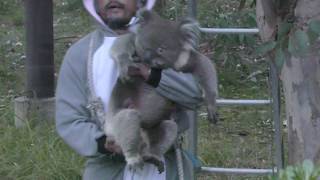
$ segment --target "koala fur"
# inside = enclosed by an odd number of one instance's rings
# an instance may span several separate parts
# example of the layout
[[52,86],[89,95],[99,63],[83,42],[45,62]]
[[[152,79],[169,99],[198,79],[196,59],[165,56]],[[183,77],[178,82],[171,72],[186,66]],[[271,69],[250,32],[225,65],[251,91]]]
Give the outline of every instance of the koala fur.
[[[174,106],[172,102],[156,93],[155,89],[147,84],[140,78],[128,76],[128,68],[138,61],[145,63],[156,68],[171,68],[177,71],[192,73],[197,79],[204,93],[204,100],[207,106],[208,112],[208,118],[212,123],[217,121],[216,109],[217,83],[216,71],[213,63],[205,56],[199,53],[194,47],[197,43],[199,33],[197,24],[190,20],[175,22],[163,19],[154,12],[147,10],[139,10],[138,15],[139,20],[136,25],[132,28],[134,32],[123,35],[118,38],[111,49],[111,56],[117,64],[120,71],[119,78],[113,90],[110,101],[104,128],[107,137],[107,141],[115,141],[122,149],[126,160],[129,166],[134,169],[143,165],[143,162],[148,162],[157,166],[160,173],[164,170],[164,165],[160,157],[171,147],[177,136],[177,126],[174,120],[170,118]],[[132,104],[130,108],[124,107],[125,102],[129,100]]]

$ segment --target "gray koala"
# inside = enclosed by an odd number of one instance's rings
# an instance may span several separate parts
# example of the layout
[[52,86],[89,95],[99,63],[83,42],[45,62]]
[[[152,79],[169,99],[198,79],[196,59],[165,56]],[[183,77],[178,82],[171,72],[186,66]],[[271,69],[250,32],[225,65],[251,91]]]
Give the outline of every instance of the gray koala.
[[[174,22],[163,19],[154,12],[147,10],[141,10],[137,13],[139,19],[137,23],[133,28],[133,32],[119,37],[115,42],[111,50],[111,56],[116,62],[120,71],[119,78],[113,90],[110,101],[104,129],[107,137],[107,142],[114,141],[121,147],[126,160],[129,166],[134,169],[142,166],[144,162],[152,163],[157,166],[160,173],[164,171],[164,164],[161,160],[161,156],[172,146],[177,136],[177,126],[172,117],[172,110],[174,107],[174,103],[160,95],[156,92],[154,88],[146,84],[141,78],[128,76],[128,71],[130,66],[134,66],[135,62],[143,62],[153,67],[162,69],[171,68],[177,71],[192,73],[199,82],[204,94],[204,99],[207,106],[209,120],[215,123],[217,120],[216,107],[217,85],[217,80],[215,67],[207,57],[201,54],[193,48],[197,42],[199,30],[197,24],[190,20],[186,20],[179,22]],[[125,107],[129,100],[130,108]]]

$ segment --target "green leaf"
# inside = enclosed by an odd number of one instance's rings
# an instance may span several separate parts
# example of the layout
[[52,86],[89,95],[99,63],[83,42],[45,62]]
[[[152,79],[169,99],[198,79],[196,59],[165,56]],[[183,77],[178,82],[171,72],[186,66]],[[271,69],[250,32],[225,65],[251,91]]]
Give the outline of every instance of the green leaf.
[[310,44],[312,44],[316,41],[319,36],[319,35],[312,31],[308,31],[307,33],[310,41]]
[[245,35],[243,34],[239,34],[239,41],[242,45],[244,43],[244,39]]
[[258,47],[256,51],[258,53],[256,54],[264,55],[268,52],[272,50],[276,47],[277,43],[274,41],[269,41],[265,43],[264,43]]
[[317,169],[316,167],[312,174],[312,178],[315,180],[319,177],[320,177],[320,168],[318,165]]
[[297,40],[297,44],[299,49],[298,50],[302,51],[300,52],[305,52],[310,44],[309,43],[309,38],[306,33],[306,32],[299,30],[295,32],[295,36]]
[[275,54],[275,62],[278,69],[281,70],[285,61],[285,56],[284,52],[281,48],[277,48]]
[[256,44],[256,38],[254,36],[250,35],[245,35],[245,41],[248,45],[252,45]]
[[280,24],[278,30],[278,39],[281,39],[289,33],[293,25],[292,23],[284,22]]
[[302,56],[306,54],[308,50],[310,45],[309,38],[306,32],[305,32],[301,30],[297,30],[294,34],[289,37],[288,51],[293,55],[296,56]]
[[286,173],[287,178],[288,180],[292,180],[295,176],[294,168],[292,166],[288,166],[285,171]]
[[319,35],[320,35],[320,21],[318,20],[313,20],[309,22],[309,31],[311,31]]
[[312,161],[310,160],[305,160],[304,159],[303,164],[302,166],[305,174],[305,179],[309,179],[309,178],[311,175],[314,169],[314,166]]
[[289,38],[288,45],[288,49],[289,53],[292,53],[290,54],[295,55],[296,51],[296,47],[293,45],[295,45],[294,41],[295,43],[294,37],[292,34]]

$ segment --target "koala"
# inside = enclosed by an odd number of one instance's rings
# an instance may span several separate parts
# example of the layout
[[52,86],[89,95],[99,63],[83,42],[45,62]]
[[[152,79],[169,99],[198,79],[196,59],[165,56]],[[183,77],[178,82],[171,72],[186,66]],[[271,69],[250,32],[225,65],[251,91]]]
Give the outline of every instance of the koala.
[[[110,52],[111,56],[116,63],[120,71],[118,79],[112,93],[105,122],[104,130],[107,137],[107,141],[114,141],[121,147],[126,160],[129,167],[135,169],[142,166],[144,162],[151,163],[157,166],[160,173],[164,171],[164,165],[160,158],[173,144],[177,136],[177,125],[172,117],[174,103],[168,99],[158,94],[153,87],[147,85],[142,78],[136,77],[132,77],[128,75],[129,67],[138,62],[146,63],[152,67],[164,69],[169,68],[179,71],[193,74],[198,81],[204,93],[204,100],[207,106],[209,122],[217,122],[216,106],[217,88],[217,80],[215,66],[207,57],[199,53],[194,47],[197,43],[199,30],[197,24],[190,20],[185,20],[178,22],[174,22],[163,19],[154,12],[142,9],[138,13],[138,23],[132,27],[132,32],[119,37],[113,45]],[[129,100],[130,107],[124,107]]]
[[154,12],[146,10],[143,10],[139,12],[139,23],[135,29],[135,41],[134,43],[137,56],[141,58],[144,63],[149,64],[153,67],[165,69],[165,68],[169,68],[186,73],[191,73],[198,81],[204,93],[204,100],[207,106],[208,116],[208,120],[211,122],[216,123],[218,118],[216,111],[216,97],[218,96],[216,68],[209,58],[198,52],[194,47],[196,46],[199,34],[199,25],[189,18],[179,22],[173,22],[162,18]]

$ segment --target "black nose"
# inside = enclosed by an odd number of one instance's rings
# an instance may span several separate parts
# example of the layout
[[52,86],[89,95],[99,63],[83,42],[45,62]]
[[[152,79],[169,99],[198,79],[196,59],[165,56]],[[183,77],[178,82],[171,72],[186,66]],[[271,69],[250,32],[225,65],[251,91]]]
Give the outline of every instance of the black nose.
[[152,58],[152,52],[148,50],[146,50],[143,55],[143,61],[146,62],[150,62]]

